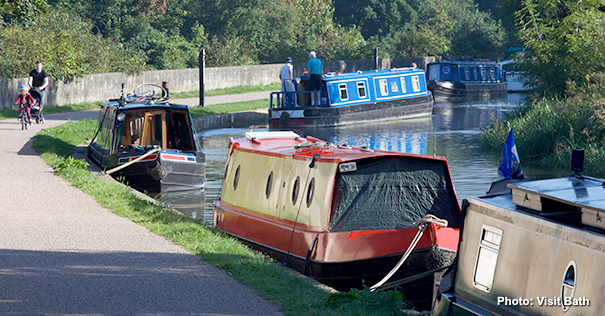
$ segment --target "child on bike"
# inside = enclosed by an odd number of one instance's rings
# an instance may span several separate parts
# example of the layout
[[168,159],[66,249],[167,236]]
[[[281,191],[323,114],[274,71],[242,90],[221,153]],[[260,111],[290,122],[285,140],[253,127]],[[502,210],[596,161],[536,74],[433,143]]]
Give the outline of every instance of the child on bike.
[[20,116],[21,118],[25,111],[26,112],[29,123],[32,124],[31,117],[31,106],[35,104],[35,100],[34,99],[29,92],[28,86],[24,85],[19,86],[20,94],[17,99],[15,103],[19,105],[20,109]]

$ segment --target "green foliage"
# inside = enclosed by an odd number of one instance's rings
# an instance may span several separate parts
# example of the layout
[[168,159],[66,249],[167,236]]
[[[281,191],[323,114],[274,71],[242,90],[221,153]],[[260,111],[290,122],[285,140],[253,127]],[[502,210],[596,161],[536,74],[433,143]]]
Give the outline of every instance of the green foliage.
[[376,308],[388,309],[391,315],[408,315],[407,310],[408,311],[414,308],[409,302],[404,299],[404,294],[400,292],[393,290],[377,292],[371,292],[369,287],[365,286],[362,290],[352,289],[348,292],[339,292],[328,295],[326,302],[326,306],[334,307],[344,303],[351,304],[357,304],[370,308],[369,312]]
[[115,40],[108,39],[95,35],[90,32],[92,25],[76,16],[69,15],[69,11],[62,8],[55,8],[47,14],[35,20],[28,21],[23,24],[15,23],[0,29],[0,78],[26,77],[33,67],[36,60],[42,61],[48,74],[54,78],[62,80],[68,80],[88,74],[119,71],[131,74],[144,70],[144,58],[131,48]]
[[32,19],[47,12],[48,8],[46,1],[42,0],[0,0],[0,23],[6,19]]
[[378,42],[384,52],[380,56],[389,57],[410,57],[426,55],[439,55],[446,54],[490,57],[503,51],[503,45],[506,39],[506,32],[497,21],[493,20],[489,13],[479,11],[472,0],[456,0],[447,2],[432,0],[364,1],[358,0],[352,5],[350,1],[338,0],[334,1],[336,20],[347,26],[357,26],[365,38],[374,38],[372,42]]
[[585,171],[593,176],[605,177],[605,111],[605,74],[599,73],[589,79],[586,85],[576,88],[575,95],[564,99],[558,98],[544,98],[535,100],[518,109],[505,120],[497,122],[482,131],[485,147],[497,152],[501,150],[510,126],[514,130],[517,149],[522,160],[526,160],[545,165],[566,168],[569,164],[572,149],[585,148]]
[[74,168],[78,169],[87,170],[88,166],[89,166],[88,162],[84,159],[75,159],[74,157],[70,156],[65,158],[60,158],[57,163],[52,167],[56,171],[54,172],[59,172],[64,170],[68,168]]
[[525,45],[533,50],[530,57],[524,58],[521,62],[522,69],[527,70],[531,83],[539,83],[538,91],[541,95],[560,96],[570,95],[565,91],[570,82],[578,86],[585,85],[591,76],[598,72],[605,72],[605,64],[598,62],[605,58],[605,14],[602,10],[605,2],[601,0],[579,2],[575,1],[566,1],[552,2],[541,0],[523,0],[522,8],[517,14],[519,25],[519,36]]

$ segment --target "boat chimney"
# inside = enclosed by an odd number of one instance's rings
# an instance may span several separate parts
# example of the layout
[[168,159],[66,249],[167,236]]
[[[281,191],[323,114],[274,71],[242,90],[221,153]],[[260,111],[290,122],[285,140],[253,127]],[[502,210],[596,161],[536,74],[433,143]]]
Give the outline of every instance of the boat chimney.
[[582,149],[572,149],[571,163],[570,168],[575,174],[579,174],[583,170],[584,154],[584,150]]
[[379,68],[378,51],[378,47],[375,47],[374,54],[374,60],[375,66],[375,70],[378,70]]
[[[168,98],[169,96],[169,86],[168,82],[164,81],[163,83],[162,81],[162,86],[164,89],[166,93],[166,95],[162,95],[163,98]],[[163,91],[162,94],[164,93]]]

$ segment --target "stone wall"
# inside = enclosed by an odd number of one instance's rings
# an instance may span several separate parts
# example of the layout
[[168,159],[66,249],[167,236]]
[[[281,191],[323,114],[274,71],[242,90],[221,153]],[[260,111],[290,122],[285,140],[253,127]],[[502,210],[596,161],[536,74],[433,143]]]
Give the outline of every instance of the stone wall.
[[[55,106],[100,101],[119,97],[123,83],[125,93],[131,92],[139,85],[145,83],[154,83],[160,85],[164,82],[168,82],[170,92],[176,92],[199,91],[200,83],[200,74],[198,68],[186,69],[150,71],[137,75],[130,76],[122,73],[105,73],[88,75],[70,82],[52,81],[47,90],[47,98],[46,105]],[[228,67],[207,67],[205,73],[205,90],[247,85],[264,85],[279,82],[278,73],[283,64],[270,64],[268,65],[236,66]],[[14,103],[18,95],[18,87],[22,84],[27,84],[27,78],[0,79],[0,108],[8,107],[15,108]],[[374,60],[358,60],[354,61],[336,61],[324,62],[324,73],[333,72],[340,73],[374,69]],[[433,57],[419,57],[413,58],[381,59],[379,63],[381,69],[407,67],[414,61],[420,68],[426,69],[426,64],[436,58]],[[294,76],[301,76],[306,66],[306,60],[304,63],[296,64],[294,68]]]

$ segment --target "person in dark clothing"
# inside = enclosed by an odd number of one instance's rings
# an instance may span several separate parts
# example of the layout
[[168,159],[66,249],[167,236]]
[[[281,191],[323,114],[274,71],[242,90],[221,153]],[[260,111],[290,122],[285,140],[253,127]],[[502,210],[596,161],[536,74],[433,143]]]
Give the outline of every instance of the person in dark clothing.
[[[29,73],[28,84],[30,88],[37,88],[41,91],[40,98],[40,116],[42,116],[42,110],[44,105],[44,101],[46,92],[46,88],[49,84],[48,76],[42,68],[43,66],[41,61],[36,61],[36,68]],[[43,117],[40,118],[43,119]]]

